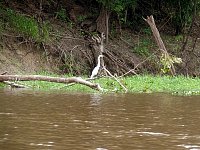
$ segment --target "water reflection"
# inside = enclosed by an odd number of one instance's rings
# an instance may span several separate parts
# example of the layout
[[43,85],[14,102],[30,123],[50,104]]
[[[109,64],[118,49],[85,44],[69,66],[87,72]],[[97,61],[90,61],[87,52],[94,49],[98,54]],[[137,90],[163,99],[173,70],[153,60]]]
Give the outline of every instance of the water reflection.
[[94,93],[96,94],[90,94],[91,103],[90,101],[91,105],[92,106],[96,106],[101,104],[102,96],[102,94]]
[[200,149],[200,101],[200,96],[190,97],[184,97],[161,94],[138,94],[134,95],[128,94],[107,94],[107,95],[95,93],[96,94],[72,94],[62,93],[57,91],[53,92],[44,92],[25,90],[0,90],[0,149],[5,150],[22,149],[27,150],[42,149],[55,150],[66,149],[95,150],[148,149]]

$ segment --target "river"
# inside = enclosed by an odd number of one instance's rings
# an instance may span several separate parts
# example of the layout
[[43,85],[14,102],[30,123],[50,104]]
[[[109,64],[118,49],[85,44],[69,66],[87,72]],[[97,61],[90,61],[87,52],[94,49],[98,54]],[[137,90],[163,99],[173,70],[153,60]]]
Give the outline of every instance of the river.
[[200,96],[175,96],[168,94],[100,94],[69,93],[56,91],[46,92],[27,90],[20,90],[0,89],[0,150],[135,150],[180,150],[200,150]]

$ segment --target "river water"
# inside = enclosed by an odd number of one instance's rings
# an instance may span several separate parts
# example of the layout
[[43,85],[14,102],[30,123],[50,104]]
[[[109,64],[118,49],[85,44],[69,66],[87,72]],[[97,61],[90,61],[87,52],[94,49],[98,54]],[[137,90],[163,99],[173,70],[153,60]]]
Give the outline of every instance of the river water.
[[175,96],[164,94],[88,94],[59,92],[57,91],[45,92],[22,90],[1,89],[0,92],[0,150],[134,150],[132,149],[141,150],[182,150],[186,149],[195,150],[200,150],[200,96]]

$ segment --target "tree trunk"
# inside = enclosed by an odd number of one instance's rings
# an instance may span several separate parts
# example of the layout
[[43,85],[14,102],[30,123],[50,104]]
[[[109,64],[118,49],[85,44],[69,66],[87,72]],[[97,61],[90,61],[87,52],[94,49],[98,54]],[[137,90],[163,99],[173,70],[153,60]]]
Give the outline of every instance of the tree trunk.
[[[169,56],[169,55],[165,46],[162,40],[159,32],[156,26],[153,16],[151,15],[152,16],[147,16],[147,19],[144,19],[149,25],[152,31],[157,44],[162,53],[168,56]],[[170,64],[172,65],[170,69],[171,74],[174,75],[175,75],[175,69],[173,65],[174,64]]]
[[97,25],[97,31],[101,33],[104,33],[106,36],[106,43],[108,43],[109,28],[109,22],[110,12],[108,12],[108,10],[104,7],[102,5],[102,8],[99,16],[96,21]]

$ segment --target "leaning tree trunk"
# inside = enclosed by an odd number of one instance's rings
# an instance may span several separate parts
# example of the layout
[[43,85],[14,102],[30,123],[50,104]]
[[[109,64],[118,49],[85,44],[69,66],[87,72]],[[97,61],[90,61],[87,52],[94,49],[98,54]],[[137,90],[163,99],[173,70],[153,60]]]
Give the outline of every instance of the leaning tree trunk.
[[[144,19],[149,25],[152,31],[156,42],[158,46],[161,51],[161,53],[167,55],[165,56],[169,57],[169,55],[162,39],[161,38],[160,34],[156,26],[153,16],[151,15],[152,16],[147,16],[147,19]],[[172,75],[175,75],[176,74],[175,69],[173,64],[171,64],[171,66],[170,71]]]
[[105,33],[106,37],[106,43],[108,43],[109,28],[109,21],[110,13],[106,8],[102,6],[102,8],[99,16],[96,21],[97,25],[97,31],[99,31],[101,33]]

